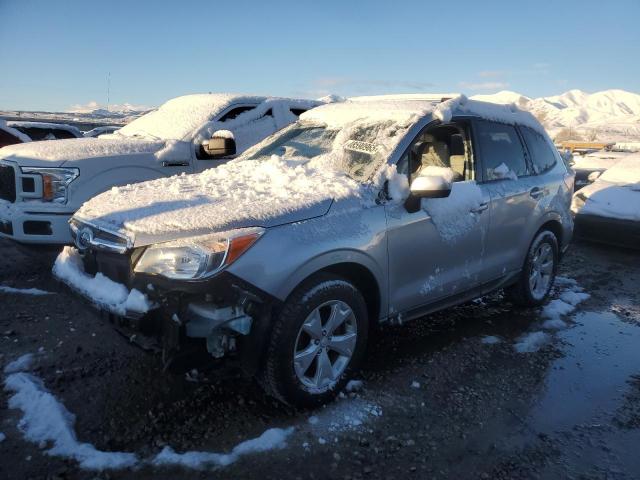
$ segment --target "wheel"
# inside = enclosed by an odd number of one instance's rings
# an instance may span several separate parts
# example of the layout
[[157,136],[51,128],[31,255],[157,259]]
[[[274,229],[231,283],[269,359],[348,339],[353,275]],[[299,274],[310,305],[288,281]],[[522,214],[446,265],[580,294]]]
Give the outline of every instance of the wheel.
[[333,399],[357,370],[365,352],[368,334],[367,308],[363,297],[355,286],[340,277],[324,274],[319,274],[306,281],[291,294],[275,319],[267,352],[266,360],[260,380],[267,392],[287,404],[300,407],[311,407],[320,405]]
[[551,231],[543,230],[536,235],[530,247],[523,266],[522,272],[517,282],[505,291],[513,302],[519,305],[529,307],[540,306],[546,301],[555,279],[559,260],[559,250],[557,238]]

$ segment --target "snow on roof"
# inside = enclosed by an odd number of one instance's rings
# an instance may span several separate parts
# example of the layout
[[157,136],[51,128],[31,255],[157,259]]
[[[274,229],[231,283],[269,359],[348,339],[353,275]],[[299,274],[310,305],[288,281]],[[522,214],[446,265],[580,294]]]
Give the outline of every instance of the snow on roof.
[[[155,110],[148,113],[130,123],[118,131],[118,135],[131,136],[149,136],[165,140],[186,140],[205,124],[210,121],[228,107],[235,104],[262,105],[271,104],[270,106],[285,103],[291,107],[312,108],[322,102],[312,100],[258,96],[222,93],[214,94],[195,94],[178,97],[168,101]],[[247,111],[233,120],[248,120],[246,116],[256,112]],[[261,113],[263,114],[270,107],[266,106]]]
[[31,142],[31,138],[25,134],[16,129],[13,128],[7,125],[7,123],[4,119],[0,119],[0,129],[1,129],[16,137],[25,143],[27,142]]
[[344,102],[325,105],[307,112],[300,117],[303,120],[314,120],[331,126],[340,127],[348,123],[362,119],[366,119],[372,122],[389,121],[400,123],[414,123],[418,118],[429,114],[445,123],[451,120],[453,115],[469,115],[510,124],[518,124],[527,126],[546,135],[545,130],[537,119],[529,113],[518,108],[514,105],[504,105],[472,100],[461,94],[407,94],[405,95],[389,95],[354,97]]
[[70,132],[78,137],[82,137],[82,133],[81,130],[74,126],[66,124],[60,123],[39,122],[25,121],[7,121],[8,126],[15,128],[30,128],[53,129],[64,130]]

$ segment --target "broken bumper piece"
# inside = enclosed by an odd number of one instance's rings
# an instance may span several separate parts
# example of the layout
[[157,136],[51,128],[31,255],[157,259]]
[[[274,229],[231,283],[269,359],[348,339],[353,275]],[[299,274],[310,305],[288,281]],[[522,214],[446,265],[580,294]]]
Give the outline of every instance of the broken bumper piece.
[[99,273],[94,276],[87,274],[84,270],[82,260],[76,249],[72,247],[65,247],[55,261],[53,269],[54,276],[101,309],[106,310],[116,315],[128,318],[136,319],[140,318],[153,309],[154,305],[145,294],[135,289],[129,290],[125,285],[115,282]]

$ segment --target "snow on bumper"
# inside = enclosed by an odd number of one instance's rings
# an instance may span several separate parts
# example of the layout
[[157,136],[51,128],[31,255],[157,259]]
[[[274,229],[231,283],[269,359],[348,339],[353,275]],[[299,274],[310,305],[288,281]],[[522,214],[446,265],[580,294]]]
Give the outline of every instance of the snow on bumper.
[[119,283],[113,281],[98,272],[95,276],[88,275],[84,270],[82,261],[76,249],[72,247],[64,247],[63,251],[58,256],[53,267],[54,276],[98,306],[115,314],[128,317],[140,317],[149,311],[153,306],[146,295],[135,289],[131,290]]

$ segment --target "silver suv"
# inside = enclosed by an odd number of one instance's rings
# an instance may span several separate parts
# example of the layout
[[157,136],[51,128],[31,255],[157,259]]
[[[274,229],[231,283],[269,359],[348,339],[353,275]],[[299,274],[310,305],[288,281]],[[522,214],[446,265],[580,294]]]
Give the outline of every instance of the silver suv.
[[70,221],[77,248],[67,247],[55,263],[54,274],[105,310],[119,323],[157,337],[168,359],[198,344],[216,358],[235,359],[276,398],[293,405],[316,405],[332,399],[354,374],[363,359],[370,329],[377,323],[422,319],[430,313],[505,287],[512,302],[529,307],[543,304],[551,289],[560,257],[571,240],[573,223],[569,208],[574,179],[541,126],[531,115],[511,107],[472,101],[463,97],[389,96],[356,98],[308,111],[293,125],[263,141],[236,160],[200,174],[162,179],[108,191],[85,204]]

